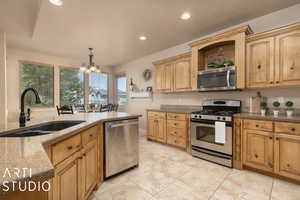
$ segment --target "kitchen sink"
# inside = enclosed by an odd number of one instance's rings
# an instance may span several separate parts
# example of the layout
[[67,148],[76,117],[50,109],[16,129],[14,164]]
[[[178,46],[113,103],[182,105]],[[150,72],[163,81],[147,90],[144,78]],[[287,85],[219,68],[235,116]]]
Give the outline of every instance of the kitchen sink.
[[50,122],[45,124],[39,125],[29,128],[15,131],[11,131],[6,133],[1,134],[0,137],[24,137],[39,136],[53,133],[54,132],[62,130],[79,124],[84,122],[86,121],[53,121],[55,122]]

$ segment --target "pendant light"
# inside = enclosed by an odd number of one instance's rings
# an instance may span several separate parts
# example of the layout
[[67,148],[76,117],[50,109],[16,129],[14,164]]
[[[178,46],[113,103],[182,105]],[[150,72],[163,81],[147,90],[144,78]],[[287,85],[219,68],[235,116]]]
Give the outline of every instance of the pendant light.
[[101,73],[101,70],[99,65],[95,65],[95,63],[93,61],[94,56],[93,52],[93,48],[89,48],[90,54],[88,55],[89,57],[89,63],[87,66],[84,62],[80,68],[80,70],[85,72],[88,73],[92,72]]

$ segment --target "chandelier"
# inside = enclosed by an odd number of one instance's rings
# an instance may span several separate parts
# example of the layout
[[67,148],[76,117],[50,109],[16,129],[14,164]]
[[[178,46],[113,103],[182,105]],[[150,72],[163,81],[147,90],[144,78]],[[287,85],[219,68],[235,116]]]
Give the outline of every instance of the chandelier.
[[80,70],[85,72],[88,73],[92,72],[101,73],[101,70],[99,65],[95,65],[95,63],[93,61],[94,56],[93,52],[93,48],[89,48],[90,53],[89,56],[89,63],[87,66],[84,62],[80,68]]

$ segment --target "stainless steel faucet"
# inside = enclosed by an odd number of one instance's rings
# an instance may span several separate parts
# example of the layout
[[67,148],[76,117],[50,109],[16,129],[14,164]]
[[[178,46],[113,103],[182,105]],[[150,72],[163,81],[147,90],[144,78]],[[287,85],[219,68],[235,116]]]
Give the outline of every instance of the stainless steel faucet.
[[21,110],[19,118],[19,123],[20,127],[24,127],[26,124],[26,116],[24,111],[24,107],[25,95],[28,93],[26,92],[32,91],[34,93],[36,100],[35,104],[40,104],[41,102],[38,92],[33,88],[28,88],[24,90],[21,96]]

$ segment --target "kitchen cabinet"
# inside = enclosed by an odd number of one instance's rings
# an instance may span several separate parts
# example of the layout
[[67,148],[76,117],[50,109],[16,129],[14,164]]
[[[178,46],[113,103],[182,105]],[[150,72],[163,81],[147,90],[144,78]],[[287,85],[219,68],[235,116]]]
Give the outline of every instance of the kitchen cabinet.
[[300,23],[296,23],[291,25],[269,31],[248,36],[247,41],[247,88],[265,88],[269,87],[292,86],[299,86],[300,84]]
[[244,149],[243,154],[244,152],[243,160],[244,158],[244,164],[255,168],[260,169],[267,171],[273,171],[273,133],[263,131],[251,130],[245,130],[243,134],[243,145]]
[[98,183],[103,181],[103,129],[102,124],[90,128],[67,139],[51,146],[52,152],[52,163],[54,163],[55,175],[52,181],[52,189],[48,198],[50,200],[66,200],[70,199],[75,200],[82,200],[87,199]]
[[242,148],[242,120],[240,119],[235,119],[234,122],[234,128],[233,141],[234,145],[233,146],[233,167],[237,169],[242,169],[242,154],[241,156]]
[[274,144],[275,152],[275,173],[276,173],[285,177],[286,177],[300,181],[300,136],[289,135],[285,134],[276,134],[275,137],[275,146]]
[[274,82],[275,77],[274,56],[275,52],[274,48],[275,42],[274,38],[265,38],[267,39],[263,39],[247,43],[247,61],[246,59],[247,65],[247,87],[252,88],[263,88],[272,86]]
[[189,144],[188,146],[189,138],[189,125],[188,127],[189,121],[189,117],[185,114],[172,113],[158,112],[149,111],[148,114],[148,131],[147,135],[148,139],[149,139],[163,143],[189,151]]
[[168,92],[166,93],[174,92],[178,92],[191,91],[191,54],[189,53],[185,53],[187,54],[184,54],[165,59],[157,61],[153,63],[155,66],[155,87],[156,91],[161,92]]
[[[272,175],[276,177],[287,179],[298,182],[300,181],[300,125],[297,123],[289,122],[271,121],[257,120],[241,118],[235,118],[234,139],[234,157],[238,164],[233,166],[236,168],[241,169],[248,167],[258,170],[261,172],[267,172],[267,175]],[[242,134],[242,144],[240,144],[238,137]],[[238,158],[242,158],[242,164],[240,165]],[[241,151],[236,150],[241,148]]]

